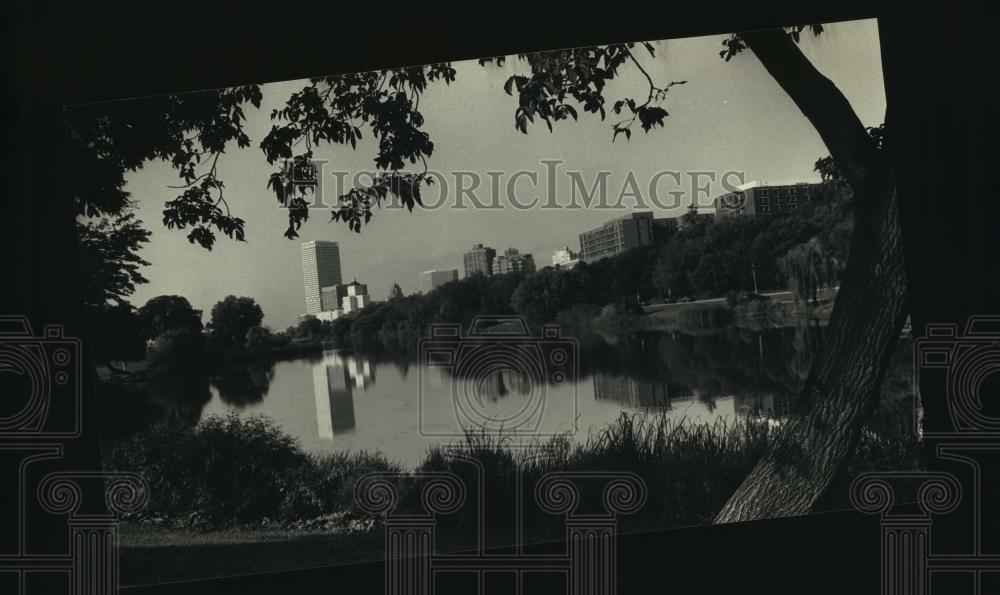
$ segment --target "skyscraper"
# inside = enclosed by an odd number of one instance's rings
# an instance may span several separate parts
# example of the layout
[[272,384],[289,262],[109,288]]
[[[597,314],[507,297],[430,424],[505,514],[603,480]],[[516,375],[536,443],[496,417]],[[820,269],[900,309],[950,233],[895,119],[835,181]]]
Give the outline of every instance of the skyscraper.
[[490,247],[485,247],[481,244],[475,244],[471,250],[464,254],[464,262],[465,276],[469,277],[474,274],[482,274],[488,276],[492,274],[492,264],[496,254],[496,250]]
[[309,241],[301,245],[306,308],[306,313],[314,315],[322,311],[320,289],[342,284],[342,278],[339,246],[336,242],[328,241]]

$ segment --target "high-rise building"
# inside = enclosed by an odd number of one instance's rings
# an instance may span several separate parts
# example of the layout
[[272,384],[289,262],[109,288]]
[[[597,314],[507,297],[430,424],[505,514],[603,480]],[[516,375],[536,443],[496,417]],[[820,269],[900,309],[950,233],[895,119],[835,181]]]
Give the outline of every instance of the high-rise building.
[[458,273],[457,269],[439,270],[434,269],[420,273],[418,277],[418,286],[423,293],[428,293],[441,285],[458,279]]
[[482,274],[488,276],[492,274],[492,265],[496,254],[496,250],[490,247],[485,247],[481,244],[475,244],[471,250],[464,254],[464,264],[465,276],[468,277],[474,274]]
[[731,192],[724,194],[714,199],[715,216],[719,218],[731,216],[748,215],[753,216],[786,213],[796,210],[818,191],[824,185],[820,183],[798,182],[773,183],[752,181]]
[[337,286],[341,284],[342,278],[339,246],[336,242],[328,241],[310,241],[302,244],[301,249],[306,308],[306,314],[316,314],[322,311],[321,288]]
[[653,212],[639,212],[624,216],[610,221],[595,229],[580,234],[581,253],[579,258],[586,262],[593,262],[622,252],[628,249],[653,244]]
[[524,273],[534,272],[536,269],[532,254],[520,254],[518,250],[514,248],[508,248],[503,255],[499,255],[493,260],[492,271],[494,275],[504,274],[517,272]]
[[579,253],[572,251],[567,245],[553,252],[552,261],[552,265],[556,267],[565,268],[571,268],[575,266],[579,263]]

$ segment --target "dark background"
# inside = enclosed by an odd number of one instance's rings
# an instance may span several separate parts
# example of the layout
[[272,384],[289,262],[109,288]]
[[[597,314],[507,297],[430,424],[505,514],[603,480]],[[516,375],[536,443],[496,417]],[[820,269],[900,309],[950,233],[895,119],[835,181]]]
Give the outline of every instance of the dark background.
[[[422,3],[362,7],[334,2],[287,1],[268,7],[233,1],[204,5],[164,2],[142,7],[87,4],[58,6],[44,1],[7,8],[3,37],[2,129],[4,175],[0,182],[3,289],[0,313],[26,315],[38,333],[44,324],[64,324],[67,334],[86,340],[62,117],[63,105],[386,67],[582,45],[728,32],[761,27],[879,17],[889,114],[911,287],[911,311],[915,336],[927,322],[964,322],[968,314],[1000,313],[1000,218],[997,200],[1000,137],[997,76],[1000,71],[997,3],[956,1],[934,5],[846,2],[677,2],[643,5],[630,2],[536,2],[474,3],[434,9]],[[621,545],[622,593],[637,587],[680,593],[878,593],[879,586],[878,519],[851,512],[732,526],[707,527],[625,538]],[[381,592],[381,563],[271,577],[166,587],[162,591],[296,592],[310,589]],[[65,465],[97,468],[96,420],[88,376],[84,374],[84,438],[68,444]]]

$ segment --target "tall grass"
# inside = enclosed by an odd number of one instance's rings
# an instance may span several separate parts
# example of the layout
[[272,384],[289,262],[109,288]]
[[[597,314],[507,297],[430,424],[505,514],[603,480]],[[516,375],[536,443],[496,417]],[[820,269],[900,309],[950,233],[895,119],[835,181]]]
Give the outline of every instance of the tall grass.
[[[353,503],[354,484],[366,473],[376,471],[397,473],[400,498],[396,513],[424,513],[421,493],[427,477],[419,472],[447,471],[457,474],[466,490],[466,504],[439,518],[435,528],[452,549],[474,548],[483,525],[490,545],[510,544],[512,539],[543,541],[562,538],[563,521],[541,510],[535,500],[534,486],[548,472],[631,472],[644,479],[647,497],[644,507],[620,520],[620,529],[627,531],[708,523],[757,462],[774,436],[775,428],[766,420],[717,421],[710,425],[669,419],[665,414],[624,414],[577,445],[567,435],[519,444],[513,436],[470,432],[457,443],[431,449],[415,473],[405,471],[376,452],[312,456],[268,421],[257,418],[211,418],[192,429],[160,428],[118,444],[108,462],[111,469],[143,472],[152,487],[150,506],[142,514],[142,520],[209,529],[230,526],[316,527],[315,520],[336,518],[338,523],[376,522]],[[866,431],[848,466],[851,472],[913,466],[916,444],[904,434],[881,429]],[[600,506],[600,486],[593,482],[581,484],[581,507]],[[837,483],[830,504],[846,502],[846,484]],[[522,516],[522,532],[515,536],[518,505]]]

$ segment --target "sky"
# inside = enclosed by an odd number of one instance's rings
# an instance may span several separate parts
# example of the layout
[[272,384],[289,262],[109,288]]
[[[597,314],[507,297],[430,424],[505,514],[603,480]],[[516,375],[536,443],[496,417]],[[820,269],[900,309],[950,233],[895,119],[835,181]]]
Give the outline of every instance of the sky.
[[[142,272],[151,282],[138,287],[131,302],[139,307],[155,295],[181,294],[207,315],[215,303],[230,294],[252,296],[265,312],[264,324],[278,330],[292,324],[305,307],[299,243],[312,240],[336,240],[340,245],[344,282],[354,279],[367,284],[373,300],[383,300],[395,282],[408,294],[418,288],[417,274],[428,269],[463,269],[462,255],[476,243],[494,247],[500,253],[510,246],[532,255],[539,266],[550,264],[552,252],[564,245],[578,251],[580,233],[635,210],[653,210],[657,217],[680,215],[691,201],[691,172],[742,172],[745,180],[816,180],[813,163],[828,153],[815,130],[750,52],[743,52],[727,63],[719,57],[724,34],[654,42],[656,58],[638,54],[645,69],[658,84],[686,80],[686,84],[672,87],[661,105],[670,113],[663,126],[646,134],[636,126],[630,141],[612,139],[613,113],[605,120],[579,109],[579,122],[557,122],[551,134],[543,124],[530,125],[527,136],[513,128],[517,99],[502,91],[509,75],[528,72],[527,64],[512,58],[503,66],[480,66],[477,61],[455,62],[456,80],[449,85],[433,82],[419,101],[425,129],[435,144],[428,168],[444,175],[451,196],[440,209],[380,209],[359,235],[315,210],[295,241],[283,237],[288,218],[265,185],[273,170],[256,144],[271,127],[270,112],[305,84],[303,80],[264,84],[261,109],[246,107],[246,129],[254,143],[248,149],[229,146],[217,165],[233,214],[246,220],[246,243],[219,237],[211,253],[187,240],[185,231],[168,230],[161,224],[163,204],[177,195],[178,174],[167,163],[153,162],[127,177],[127,188],[137,203],[137,215],[153,233],[140,255],[152,264]],[[800,47],[813,64],[839,87],[866,126],[876,126],[884,120],[885,100],[877,24],[871,20],[830,24],[821,36],[804,35]],[[505,191],[513,173],[520,170],[537,172],[537,185],[522,177],[513,188],[514,200],[522,204],[552,199],[567,206],[571,183],[565,172],[577,171],[587,186],[606,170],[609,203],[616,206],[630,172],[639,185],[641,202],[626,194],[619,209],[515,209]],[[377,147],[366,129],[356,150],[348,146],[320,147],[315,157],[327,160],[326,171],[371,172]],[[454,208],[455,171],[477,172],[484,180],[475,195],[486,204],[497,201],[501,209]],[[644,97],[648,87],[637,69],[624,67],[604,93],[609,103],[621,96]],[[680,183],[662,175],[657,186],[661,208],[651,201],[648,184],[662,171],[680,172]],[[555,194],[551,195],[545,160],[559,160]],[[425,189],[425,202],[439,203],[441,184]],[[487,173],[502,172],[499,196],[494,196]],[[723,192],[718,176],[708,194]]]

